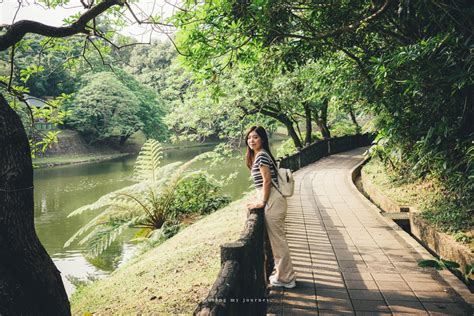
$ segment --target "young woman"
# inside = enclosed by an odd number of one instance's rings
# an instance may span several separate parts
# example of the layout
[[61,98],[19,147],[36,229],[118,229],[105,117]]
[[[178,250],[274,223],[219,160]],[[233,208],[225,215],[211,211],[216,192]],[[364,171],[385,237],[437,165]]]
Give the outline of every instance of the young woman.
[[259,201],[255,203],[247,205],[248,209],[260,208],[264,208],[265,212],[265,223],[269,238],[275,262],[275,269],[274,273],[270,278],[270,284],[273,286],[292,288],[296,286],[295,277],[285,233],[285,220],[287,209],[287,205],[286,198],[281,195],[278,190],[278,175],[276,169],[276,163],[274,158],[270,151],[267,133],[263,127],[257,126],[253,126],[248,132],[246,138],[247,149],[246,158],[246,165],[251,171]]

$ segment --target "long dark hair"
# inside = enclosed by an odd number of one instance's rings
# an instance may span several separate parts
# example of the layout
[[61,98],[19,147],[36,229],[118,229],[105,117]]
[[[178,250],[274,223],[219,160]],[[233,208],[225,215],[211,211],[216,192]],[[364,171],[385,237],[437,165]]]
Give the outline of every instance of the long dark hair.
[[255,154],[254,150],[249,147],[248,142],[248,137],[250,133],[254,131],[258,134],[262,141],[262,149],[266,151],[276,165],[276,161],[272,154],[270,150],[268,138],[266,130],[263,127],[259,126],[252,126],[247,133],[245,138],[245,142],[247,147],[246,156],[246,164],[249,169],[251,169],[255,158]]

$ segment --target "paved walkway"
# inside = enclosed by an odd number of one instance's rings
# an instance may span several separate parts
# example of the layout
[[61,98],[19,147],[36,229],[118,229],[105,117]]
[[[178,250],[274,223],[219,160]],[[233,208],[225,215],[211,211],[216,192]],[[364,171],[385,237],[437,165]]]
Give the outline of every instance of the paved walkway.
[[430,315],[469,315],[468,306],[462,299],[443,279],[437,271],[431,268],[418,268],[417,261],[422,259],[419,246],[416,246],[398,226],[379,215],[376,208],[360,194],[352,183],[350,172],[362,159],[363,148],[331,156],[302,169],[295,174],[297,184],[294,196],[288,199],[287,234],[292,259],[297,275],[297,285],[295,289],[271,290],[268,314],[285,315],[407,315],[411,314]]

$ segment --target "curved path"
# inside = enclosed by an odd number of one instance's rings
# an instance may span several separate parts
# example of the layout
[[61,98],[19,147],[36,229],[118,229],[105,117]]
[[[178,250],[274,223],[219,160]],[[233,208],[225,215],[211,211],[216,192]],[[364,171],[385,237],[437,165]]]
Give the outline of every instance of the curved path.
[[[295,173],[296,185],[294,196],[288,199],[287,236],[293,262],[297,275],[297,287],[293,289],[271,289],[268,307],[268,314],[283,315],[408,315],[412,314],[427,315],[470,315],[469,306],[453,288],[445,281],[446,277],[453,279],[446,270],[439,273],[431,268],[421,268],[416,265],[419,260],[430,257],[428,253],[393,222],[382,217],[379,212],[355,187],[351,179],[351,172],[362,160],[362,154],[366,148],[358,149],[327,157],[302,169]],[[460,285],[460,281],[456,280],[452,283]]]

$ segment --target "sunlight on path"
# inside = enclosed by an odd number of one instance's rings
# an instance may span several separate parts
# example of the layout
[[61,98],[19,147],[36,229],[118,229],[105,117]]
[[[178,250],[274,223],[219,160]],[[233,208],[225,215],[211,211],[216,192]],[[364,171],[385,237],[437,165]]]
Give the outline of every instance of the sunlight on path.
[[373,207],[357,190],[350,179],[350,172],[362,159],[363,149],[359,149],[328,157],[296,172],[296,184],[295,195],[288,199],[287,235],[293,262],[297,275],[297,288],[289,290],[272,290],[270,294],[271,302],[268,307],[268,314],[285,315],[335,315],[372,314],[466,315],[466,304],[461,298],[440,276],[435,269],[417,267],[417,262],[422,259],[420,254],[408,243],[374,211]]

